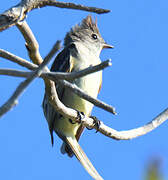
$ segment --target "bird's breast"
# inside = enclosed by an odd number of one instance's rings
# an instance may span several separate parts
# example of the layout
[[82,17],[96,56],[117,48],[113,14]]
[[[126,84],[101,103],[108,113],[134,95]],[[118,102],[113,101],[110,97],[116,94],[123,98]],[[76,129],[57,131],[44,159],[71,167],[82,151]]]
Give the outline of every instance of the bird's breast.
[[[80,88],[89,95],[95,98],[97,98],[98,93],[101,85],[102,77],[102,71],[98,71],[100,72],[92,73],[90,74],[80,78],[76,79],[72,82],[74,84]],[[67,106],[69,107],[77,110],[84,113],[87,116],[89,116],[92,110],[93,106],[93,104],[81,98],[77,95],[68,89],[65,88],[64,94],[62,98],[62,102]],[[66,133],[67,135],[72,133],[75,134],[76,134],[77,130],[80,125],[81,124],[71,124],[68,119],[64,118],[57,120],[57,131]],[[100,63],[100,59],[95,59],[95,62],[90,63],[89,58],[86,63],[86,59],[78,60],[80,59],[71,58],[71,63],[73,63],[73,71],[79,71],[84,69],[92,65],[92,66]]]
[[[102,82],[102,71],[97,72],[93,73],[92,73],[83,77],[76,79],[72,82],[76,85],[89,95],[95,98],[97,98],[98,93]],[[83,112],[87,115],[89,115],[93,107],[93,105],[89,102],[81,98],[72,92],[68,90],[66,90],[65,94],[64,103],[69,106],[73,108]],[[95,59],[95,57],[91,59],[81,59],[71,58],[71,61],[73,61],[73,71],[79,71],[84,69],[90,66],[96,65],[100,63],[101,62],[99,58],[96,57]]]

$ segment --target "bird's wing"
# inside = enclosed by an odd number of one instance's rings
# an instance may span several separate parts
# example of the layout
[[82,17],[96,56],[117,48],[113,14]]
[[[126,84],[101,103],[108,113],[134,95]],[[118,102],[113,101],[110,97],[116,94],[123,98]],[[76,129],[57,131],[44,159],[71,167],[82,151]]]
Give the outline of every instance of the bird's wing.
[[[77,56],[77,50],[75,44],[72,43],[61,51],[57,56],[54,61],[51,67],[51,71],[54,72],[72,72],[73,70],[73,62],[70,62],[71,58],[70,58],[72,53],[73,56]],[[48,101],[47,95],[45,93],[42,106],[43,106],[43,108],[44,114],[47,120],[48,121],[51,138],[51,142],[53,146],[54,141],[53,137],[54,123],[57,118],[60,118],[61,115],[55,111],[55,110],[52,105],[49,104]],[[56,85],[56,89],[59,98],[61,102],[64,95],[65,89],[63,86]],[[76,136],[76,138],[78,141],[80,137],[84,129],[85,128],[81,125],[78,129]],[[70,148],[68,151],[68,147],[66,147],[67,153],[72,155],[69,156],[72,156],[73,154],[70,150]]]
[[[72,50],[73,48],[75,52],[75,46],[74,44],[70,44],[69,46],[65,48],[58,54],[53,63],[51,69],[52,72],[71,72],[73,68],[73,63],[70,63],[70,58]],[[51,138],[51,142],[53,146],[54,141],[53,136],[54,124],[55,120],[59,118],[61,115],[55,111],[55,110],[51,104],[49,102],[46,93],[45,93],[42,105],[43,107],[44,114],[48,122]],[[61,86],[55,84],[56,86],[57,93],[60,100],[61,101],[64,94],[65,88]]]

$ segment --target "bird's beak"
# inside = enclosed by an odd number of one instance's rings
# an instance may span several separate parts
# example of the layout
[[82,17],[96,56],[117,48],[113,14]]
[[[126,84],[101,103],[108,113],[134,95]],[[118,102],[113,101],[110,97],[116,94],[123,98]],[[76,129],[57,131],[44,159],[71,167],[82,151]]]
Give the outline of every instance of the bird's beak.
[[103,49],[106,48],[113,48],[115,47],[106,43],[103,44]]

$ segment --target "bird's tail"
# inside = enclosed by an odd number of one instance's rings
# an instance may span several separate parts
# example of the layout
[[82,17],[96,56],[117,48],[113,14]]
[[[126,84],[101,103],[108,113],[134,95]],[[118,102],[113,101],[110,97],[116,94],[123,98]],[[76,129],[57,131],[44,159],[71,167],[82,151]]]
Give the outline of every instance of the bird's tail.
[[87,157],[83,150],[82,150],[75,137],[74,137],[69,136],[65,138],[66,143],[68,144],[77,158],[89,174],[96,180],[103,180],[103,179],[96,170],[90,161]]

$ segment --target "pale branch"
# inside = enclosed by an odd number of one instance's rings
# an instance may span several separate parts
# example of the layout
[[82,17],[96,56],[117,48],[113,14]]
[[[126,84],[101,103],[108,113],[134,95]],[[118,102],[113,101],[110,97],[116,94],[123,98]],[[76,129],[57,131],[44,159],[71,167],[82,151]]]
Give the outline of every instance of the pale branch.
[[[24,71],[12,69],[0,69],[0,75],[4,75],[16,77],[23,77],[27,78],[34,73],[32,72]],[[42,75],[41,73],[40,77]]]
[[68,81],[64,80],[58,80],[58,82],[56,79],[56,83],[57,82],[61,85],[64,86],[72,91],[80,97],[90,102],[96,106],[101,108],[115,115],[118,113],[115,112],[115,108],[103,102],[98,100],[99,99],[96,99],[85,93],[82,89],[78,88],[75,84],[69,83]]
[[[97,65],[93,66],[91,66],[80,71],[76,72],[69,72],[71,73],[63,72],[42,72],[40,76],[40,77],[45,78],[47,78],[54,81],[57,79],[58,80],[73,80],[90,74],[104,69],[104,68],[108,67],[112,65],[111,60],[107,60]],[[12,69],[0,69],[0,75],[5,75],[17,77],[24,77],[26,78],[30,76],[33,72],[24,71]],[[26,63],[30,69],[31,70],[34,66],[34,71],[38,66],[31,63]],[[27,62],[26,59],[25,61]]]
[[[114,114],[116,114],[115,110],[116,109],[111,106],[101,101],[90,96],[81,89],[65,80],[59,80],[61,79],[65,79],[70,80],[82,77],[89,74],[99,71],[105,68],[106,67],[111,66],[111,60],[107,60],[95,66],[89,67],[83,70],[76,72],[69,73],[55,72],[45,72],[41,73],[41,77],[43,78],[47,78],[54,81],[59,84],[68,88],[82,98],[90,102],[96,106],[101,108],[105,110]],[[33,72],[29,72],[14,70],[6,69],[0,69],[0,74],[5,75],[10,75],[20,77],[27,77]]]
[[99,8],[94,7],[90,7],[82,5],[75,4],[73,3],[61,2],[54,0],[22,0],[20,3],[15,6],[11,7],[10,9],[6,11],[2,14],[0,14],[0,31],[2,31],[14,25],[16,25],[16,23],[25,19],[27,13],[34,9],[43,7],[48,6],[55,6],[55,7],[71,9],[82,10],[97,13],[99,14],[106,13],[110,12],[110,10]]
[[34,69],[38,68],[38,66],[28,61],[13,54],[5,50],[1,49],[0,50],[0,57],[1,57],[16,63],[31,70],[36,70]]
[[31,74],[29,78],[28,78],[24,81],[20,83],[20,84],[16,89],[12,96],[9,98],[7,102],[3,104],[0,108],[0,117],[1,117],[13,107],[17,104],[18,100],[17,100],[22,93],[23,93],[26,88],[36,77],[40,76],[40,75],[42,72],[44,67],[46,66],[50,59],[46,59],[46,61],[43,61],[41,65],[39,65],[38,69]]
[[18,22],[17,25],[18,28],[22,34],[26,42],[25,44],[28,52],[28,54],[30,58],[34,64],[39,65],[43,62],[43,60],[40,54],[39,49],[39,45],[34,35],[26,21],[21,21],[23,22]]
[[[59,77],[59,81],[60,79],[67,80],[71,80],[79,78],[95,72],[102,70],[107,67],[111,66],[111,64],[112,66],[111,59],[104,61],[97,65],[88,67],[88,68],[82,70],[77,72],[65,73],[60,73],[62,77]],[[47,75],[49,79],[54,80],[56,73],[54,72],[49,72],[51,73],[47,73],[49,74]],[[58,71],[57,74],[58,76]]]
[[99,132],[105,135],[106,136],[116,140],[130,140],[146,134],[155,129],[159,126],[165,121],[168,119],[168,108],[167,108],[155,118],[152,121],[141,127],[129,130],[122,131],[118,131],[107,126],[101,121],[99,121],[96,117],[97,121],[101,122],[99,124],[99,125],[96,124],[94,119],[90,117],[86,117],[81,114],[82,118],[80,121],[76,119],[74,119],[75,122],[79,122],[83,124],[84,126],[92,129],[92,128],[96,130],[96,132]]
[[[104,122],[101,122],[99,128],[96,127],[96,126],[93,128],[105,135],[111,138],[118,140],[129,140],[146,134],[155,129],[159,126],[165,121],[168,119],[168,108],[167,108],[156,117],[150,122],[145,125],[141,127],[129,130],[122,131],[118,131],[107,126],[102,123]],[[89,123],[88,121],[87,124],[91,124],[93,123],[92,119]],[[92,127],[94,126],[89,126]]]
[[[0,57],[1,57],[5,59],[9,60],[18,64],[31,70],[37,70],[35,69],[39,67],[37,65],[30,62],[24,59],[9,52],[5,50],[1,49],[0,50]],[[60,41],[57,41],[51,50],[44,59],[45,61],[46,57],[48,60],[48,58],[52,58],[55,53],[60,49]]]
[[107,9],[105,9],[94,7],[90,7],[78,4],[63,2],[61,2],[53,0],[38,0],[38,1],[35,6],[37,6],[34,8],[48,6],[53,6],[61,8],[73,9],[77,10],[81,10],[85,11],[92,12],[99,14],[107,13],[111,11]]
[[61,41],[56,41],[56,42],[52,48],[49,52],[44,59],[45,60],[49,58],[52,59],[50,58],[54,58],[53,57],[61,48]]

